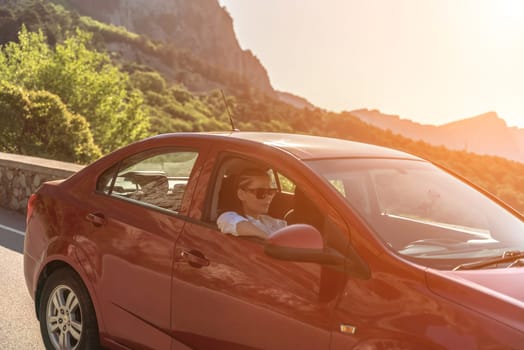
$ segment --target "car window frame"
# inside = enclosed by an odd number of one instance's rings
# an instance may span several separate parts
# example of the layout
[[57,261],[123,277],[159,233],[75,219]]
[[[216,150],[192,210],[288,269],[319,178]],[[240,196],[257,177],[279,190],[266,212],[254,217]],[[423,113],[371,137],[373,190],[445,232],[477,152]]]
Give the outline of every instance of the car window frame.
[[[204,157],[205,149],[199,147],[182,145],[184,146],[164,146],[154,147],[134,153],[120,160],[111,166],[102,171],[96,179],[95,186],[95,193],[107,197],[142,207],[185,219],[189,219],[187,209],[183,211],[184,203],[191,200],[193,190],[190,186],[193,182],[197,182],[199,175],[197,171],[201,166]],[[146,159],[167,153],[175,153],[177,152],[193,152],[197,154],[196,158],[189,175],[187,185],[181,200],[181,210],[178,212],[173,210],[160,207],[143,201],[135,200],[121,196],[113,195],[113,190],[118,174],[122,168],[138,163]],[[107,192],[100,188],[99,184],[102,178],[107,174],[111,174],[111,182]],[[131,162],[125,162],[136,157],[139,157]]]

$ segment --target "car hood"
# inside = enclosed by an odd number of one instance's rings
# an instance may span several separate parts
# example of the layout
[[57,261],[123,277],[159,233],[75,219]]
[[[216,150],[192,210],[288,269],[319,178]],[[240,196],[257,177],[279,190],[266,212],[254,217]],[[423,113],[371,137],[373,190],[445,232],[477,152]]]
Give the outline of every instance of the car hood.
[[507,268],[501,269],[454,271],[443,271],[430,269],[426,270],[426,280],[429,289],[435,293],[462,306],[476,311],[516,329],[524,332],[524,268]]

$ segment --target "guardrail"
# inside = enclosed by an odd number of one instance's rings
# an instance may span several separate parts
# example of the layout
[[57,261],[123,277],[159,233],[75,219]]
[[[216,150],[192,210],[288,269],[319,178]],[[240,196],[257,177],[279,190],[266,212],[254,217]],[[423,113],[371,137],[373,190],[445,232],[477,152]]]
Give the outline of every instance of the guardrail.
[[31,194],[44,182],[59,179],[66,178],[83,168],[82,165],[34,157],[4,153],[0,152],[0,206],[12,210],[26,213],[27,202]]

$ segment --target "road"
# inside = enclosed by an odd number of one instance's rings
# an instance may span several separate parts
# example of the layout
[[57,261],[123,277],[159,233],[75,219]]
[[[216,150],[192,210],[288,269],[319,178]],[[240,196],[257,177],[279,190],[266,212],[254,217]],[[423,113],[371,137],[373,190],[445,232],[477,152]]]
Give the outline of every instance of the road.
[[25,227],[25,217],[18,213],[0,209],[0,350],[40,350],[44,349],[40,334],[38,321],[36,320],[33,302],[26,288],[23,272],[23,243]]

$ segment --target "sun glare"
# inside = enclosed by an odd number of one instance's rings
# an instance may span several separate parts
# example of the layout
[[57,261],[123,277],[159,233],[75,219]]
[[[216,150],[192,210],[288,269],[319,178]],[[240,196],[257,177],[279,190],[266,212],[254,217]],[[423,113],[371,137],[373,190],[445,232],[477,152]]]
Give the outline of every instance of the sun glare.
[[501,0],[497,1],[490,1],[490,11],[495,21],[494,25],[499,26],[505,27],[509,27],[513,29],[518,25],[520,28],[524,14],[524,1],[518,0]]
[[501,1],[492,2],[501,10],[499,12],[502,17],[510,19],[518,19],[522,17],[524,7],[524,3],[520,0],[505,0]]
[[486,36],[494,43],[496,48],[503,48],[513,50],[517,49],[521,50],[524,37],[524,28],[523,24],[524,14],[524,1],[518,0],[500,0],[498,1],[489,1],[485,9],[485,15],[484,24],[486,32]]

